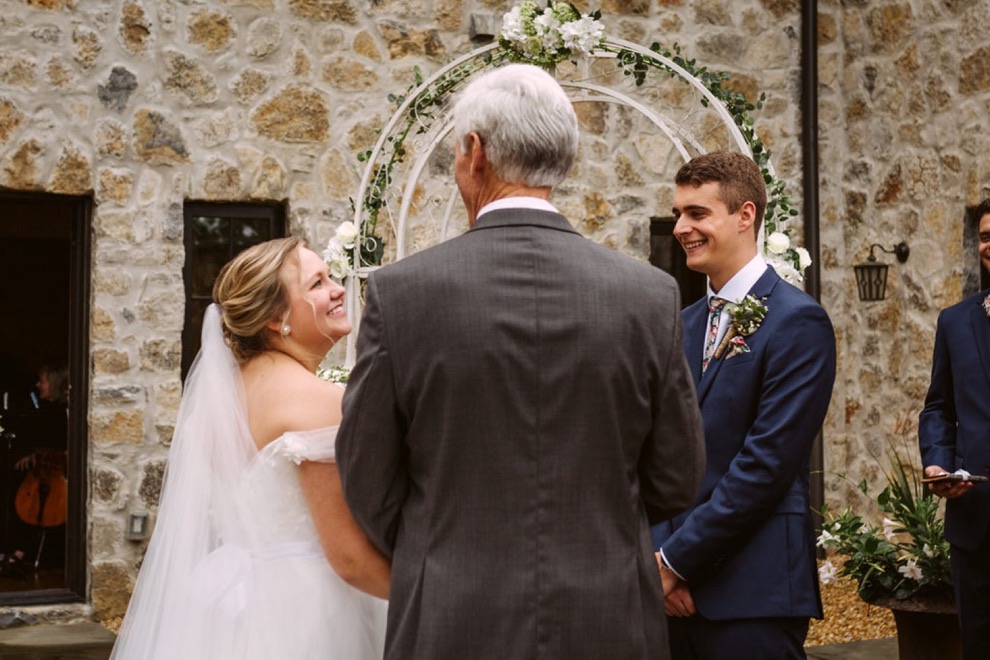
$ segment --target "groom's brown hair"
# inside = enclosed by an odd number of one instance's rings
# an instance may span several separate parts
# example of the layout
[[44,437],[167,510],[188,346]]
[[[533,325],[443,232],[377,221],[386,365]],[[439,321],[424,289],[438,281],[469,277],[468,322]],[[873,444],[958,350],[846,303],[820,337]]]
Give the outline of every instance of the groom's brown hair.
[[754,231],[758,235],[760,226],[763,220],[767,202],[766,186],[761,170],[752,159],[740,153],[734,152],[719,151],[698,156],[685,163],[678,171],[675,177],[675,184],[679,186],[686,185],[697,187],[710,182],[718,182],[722,199],[730,213],[735,213],[747,201],[753,202],[756,208]]

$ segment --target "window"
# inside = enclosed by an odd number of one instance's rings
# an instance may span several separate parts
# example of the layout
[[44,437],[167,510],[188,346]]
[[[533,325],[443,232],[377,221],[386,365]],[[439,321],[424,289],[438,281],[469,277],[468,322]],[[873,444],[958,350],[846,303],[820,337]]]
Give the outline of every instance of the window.
[[682,247],[673,235],[673,229],[675,225],[675,219],[671,217],[652,217],[651,222],[651,230],[650,263],[666,272],[675,278],[680,289],[682,308],[692,304],[707,294],[707,279],[705,275],[691,270],[686,266],[686,257]]
[[265,205],[195,202],[187,202],[184,208],[184,227],[186,258],[183,275],[184,279],[186,304],[182,343],[181,375],[184,379],[199,349],[203,316],[212,299],[213,284],[223,265],[246,247],[285,235],[285,207],[281,204]]
[[0,324],[0,427],[0,517],[0,605],[19,605],[79,601],[84,599],[86,582],[87,420],[89,372],[90,198],[0,191],[0,303],[7,312],[8,323]]

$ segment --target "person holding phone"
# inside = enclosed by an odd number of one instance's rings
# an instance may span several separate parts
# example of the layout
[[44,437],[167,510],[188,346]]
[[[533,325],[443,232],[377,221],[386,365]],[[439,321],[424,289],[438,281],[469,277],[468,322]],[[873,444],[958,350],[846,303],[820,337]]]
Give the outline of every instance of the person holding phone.
[[[986,289],[941,312],[937,322],[930,387],[919,420],[919,443],[926,481],[931,492],[946,499],[945,534],[950,544],[951,567],[965,659],[990,658],[990,487],[983,483],[990,472],[990,307],[990,289]],[[990,198],[977,205],[975,216],[978,222],[979,254],[983,266],[990,271]]]

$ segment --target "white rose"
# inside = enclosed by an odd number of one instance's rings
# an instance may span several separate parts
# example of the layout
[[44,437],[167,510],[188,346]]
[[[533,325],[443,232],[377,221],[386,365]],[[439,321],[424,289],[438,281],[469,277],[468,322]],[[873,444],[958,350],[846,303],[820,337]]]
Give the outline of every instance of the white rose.
[[800,285],[803,280],[803,275],[797,271],[790,262],[780,258],[769,258],[767,260],[781,278],[790,283],[796,285]]
[[803,270],[807,268],[812,264],[812,260],[810,254],[806,248],[800,247],[795,248],[795,249],[799,257],[799,264],[801,269]]
[[564,42],[564,46],[573,51],[589,54],[600,44],[604,36],[604,27],[600,22],[586,16],[578,20],[562,25],[559,30]]
[[345,221],[340,224],[336,231],[336,236],[345,247],[349,248],[353,247],[354,243],[358,236],[359,232],[357,227],[352,221]]
[[767,249],[771,252],[779,255],[785,253],[790,246],[790,240],[788,236],[781,232],[774,232],[767,237],[766,241]]
[[352,274],[349,261],[345,258],[331,259],[328,264],[332,278],[342,281]]

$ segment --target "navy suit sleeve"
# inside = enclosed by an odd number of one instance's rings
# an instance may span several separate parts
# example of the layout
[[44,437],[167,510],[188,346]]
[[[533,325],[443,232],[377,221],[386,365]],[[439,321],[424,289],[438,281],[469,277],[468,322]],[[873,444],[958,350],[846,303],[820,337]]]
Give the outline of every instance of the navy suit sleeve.
[[346,501],[354,517],[377,548],[390,559],[394,546],[400,511],[409,489],[403,447],[405,425],[396,400],[391,357],[387,348],[385,324],[380,305],[376,279],[373,275],[369,280],[358,342],[358,357],[344,394],[343,419],[336,439],[336,458]]
[[930,384],[923,409],[919,416],[919,444],[923,466],[938,465],[950,471],[954,469],[955,459],[957,418],[953,388],[952,368],[945,323],[945,312],[941,312],[938,319],[933,352],[933,363]]
[[[792,506],[788,494],[796,482],[807,484],[808,464],[812,447],[827,412],[835,376],[835,341],[832,326],[825,311],[819,305],[802,303],[787,311],[781,308],[787,305],[782,298],[774,311],[783,315],[768,339],[762,364],[754,367],[764,370],[755,381],[759,387],[752,422],[746,419],[748,411],[722,411],[725,419],[749,424],[742,445],[707,500],[698,505],[674,534],[663,543],[663,551],[673,567],[690,582],[701,580],[724,558],[743,546],[757,528],[776,512]],[[807,512],[807,495],[793,499],[794,513]],[[719,440],[711,436],[719,429],[708,427],[708,445]]]

